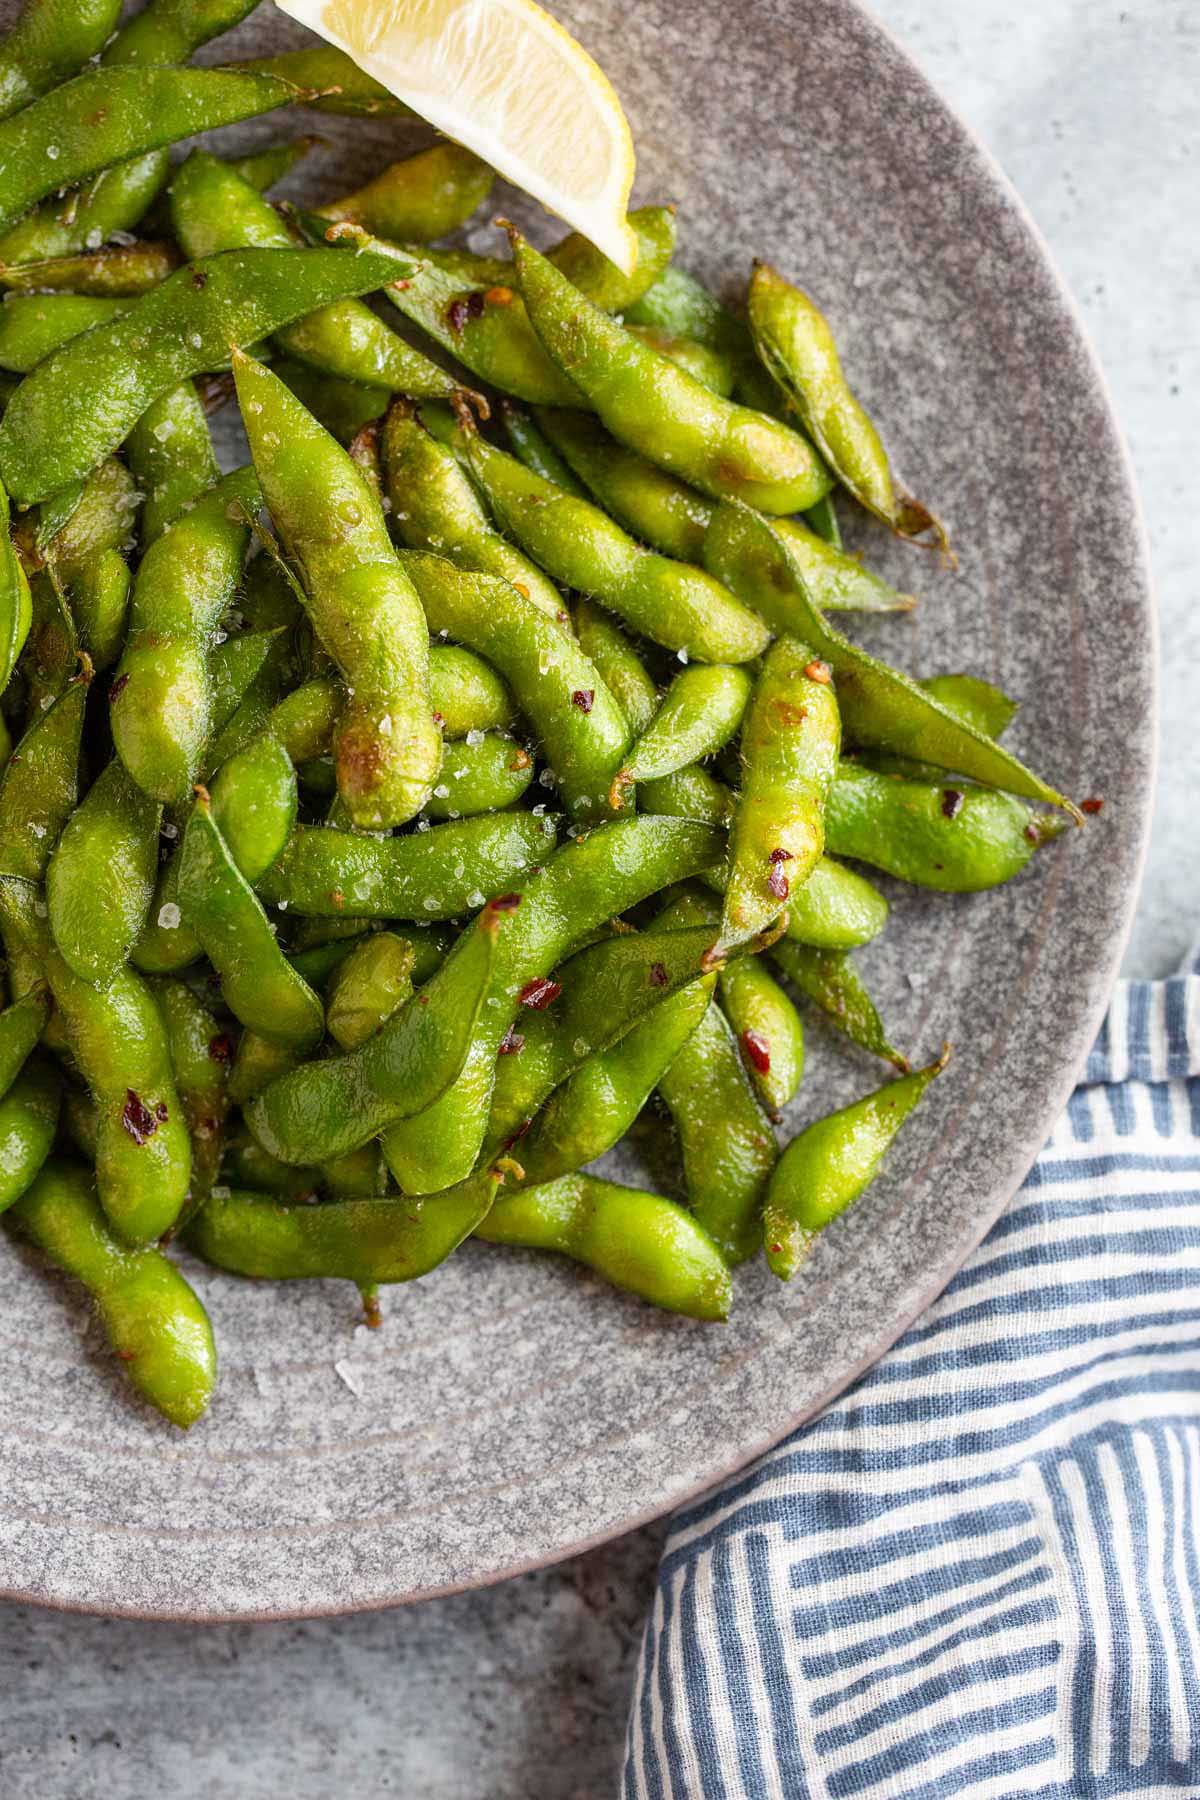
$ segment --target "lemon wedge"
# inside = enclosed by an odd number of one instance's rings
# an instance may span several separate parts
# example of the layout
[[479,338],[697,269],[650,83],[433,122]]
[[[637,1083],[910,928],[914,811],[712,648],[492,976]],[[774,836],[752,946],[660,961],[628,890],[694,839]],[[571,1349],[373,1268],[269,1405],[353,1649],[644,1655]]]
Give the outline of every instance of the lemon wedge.
[[635,164],[632,136],[618,97],[600,67],[551,15],[530,0],[275,0],[279,8],[339,48],[416,113],[465,146],[584,235],[627,275],[636,266],[637,242],[625,219]]

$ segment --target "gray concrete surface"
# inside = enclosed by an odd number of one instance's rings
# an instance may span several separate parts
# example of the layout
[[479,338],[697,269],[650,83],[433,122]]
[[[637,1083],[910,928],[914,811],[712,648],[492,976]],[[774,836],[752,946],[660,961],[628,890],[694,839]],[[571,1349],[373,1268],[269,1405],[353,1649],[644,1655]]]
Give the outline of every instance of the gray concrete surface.
[[[661,1533],[651,1529],[578,1561],[486,1591],[389,1614],[307,1624],[196,1629],[56,1616],[14,1607],[0,1610],[0,1793],[4,1800],[141,1800],[165,1790],[183,1800],[322,1800],[341,1791],[431,1800],[593,1800],[612,1795],[640,1626]],[[1015,9],[1009,0],[876,0],[875,10],[986,140],[1023,195],[1075,294],[1106,370],[1141,480],[1159,596],[1163,639],[1162,781],[1146,883],[1126,972],[1160,976],[1175,964],[1200,922],[1200,834],[1194,826],[1200,614],[1192,595],[1200,556],[1200,511],[1194,493],[1200,360],[1200,235],[1195,226],[1200,157],[1200,13],[1194,0],[1050,0]]]

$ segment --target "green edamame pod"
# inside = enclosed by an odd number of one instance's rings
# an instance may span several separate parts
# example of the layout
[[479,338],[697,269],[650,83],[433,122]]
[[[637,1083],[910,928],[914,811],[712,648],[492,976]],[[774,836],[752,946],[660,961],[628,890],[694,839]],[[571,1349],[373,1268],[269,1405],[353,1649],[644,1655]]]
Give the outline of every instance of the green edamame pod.
[[491,526],[477,492],[454,454],[430,436],[412,405],[399,399],[389,409],[383,435],[383,453],[391,521],[399,540],[412,549],[434,552],[462,568],[504,577],[561,624],[568,617],[562,597],[540,568]]
[[866,1051],[885,1059],[906,1074],[910,1067],[907,1059],[890,1044],[877,1010],[847,951],[823,949],[784,938],[768,952],[787,979],[825,1014],[831,1024]]
[[830,477],[810,443],[782,423],[715,395],[683,370],[645,346],[583,298],[513,227],[508,227],[519,283],[530,321],[552,360],[589,399],[602,422],[621,440],[713,496],[734,495],[773,514],[799,510],[814,503],[830,487]]
[[242,1108],[276,1080],[295,1069],[304,1060],[294,1047],[274,1042],[251,1030],[244,1030],[238,1044],[229,1085],[229,1099]]
[[120,0],[27,0],[20,17],[0,42],[0,119],[9,116],[67,79],[99,52],[115,27],[120,11]]
[[663,270],[642,296],[623,310],[627,322],[688,336],[714,349],[739,357],[753,354],[752,340],[745,325],[731,313],[694,277],[674,263]]
[[86,561],[104,549],[127,550],[131,543],[140,497],[135,479],[124,465],[113,457],[100,464],[78,487],[78,497],[67,518],[60,523],[53,503],[47,503],[40,508],[39,543],[44,560],[56,571],[64,586],[70,591]]
[[6,171],[0,207],[0,232],[9,229],[26,210],[62,186],[72,186],[103,169],[191,135],[289,104],[296,97],[288,84],[269,77],[213,69],[93,69],[25,107],[0,125],[0,164]]
[[581,597],[575,602],[574,615],[575,632],[581,648],[594,664],[619,705],[631,732],[639,734],[647,729],[659,706],[659,692],[633,647],[615,620],[587,598]]
[[401,559],[417,590],[431,632],[447,634],[485,658],[504,678],[541,745],[570,813],[579,820],[604,815],[612,780],[623,759],[629,735],[623,714],[589,658],[547,613],[510,583],[496,577],[461,570],[443,558],[407,550]]
[[273,371],[300,402],[339,443],[348,448],[365,428],[383,417],[392,398],[392,389],[329,375],[298,360],[279,358],[273,362]]
[[735,374],[731,358],[699,340],[654,326],[641,326],[634,324],[627,327],[632,336],[648,348],[674,363],[711,391],[727,399],[733,391]]
[[541,567],[563,585],[593,595],[638,633],[684,656],[712,662],[743,662],[761,653],[770,637],[761,620],[702,569],[675,561],[643,548],[592,503],[563,492],[475,434],[467,438],[467,463],[499,523]]
[[833,669],[846,740],[877,747],[948,768],[988,785],[1063,808],[1078,822],[1078,809],[1029,770],[1017,758],[947,710],[919,684],[856,647],[828,624],[812,601],[788,540],[749,508],[733,501],[718,507],[706,536],[705,565],[757,608],[774,629],[792,632]]
[[39,983],[14,998],[11,1004],[0,1013],[0,1096],[8,1092],[42,1034],[50,1014],[50,995],[43,982]]
[[0,1101],[0,1215],[13,1205],[30,1186],[51,1151],[58,1122],[62,1089],[61,1080],[52,1063],[35,1057],[22,1071]]
[[623,1289],[669,1311],[704,1320],[726,1320],[732,1297],[730,1273],[718,1248],[694,1217],[670,1200],[648,1192],[617,1185],[588,1174],[568,1174],[548,1184],[510,1193],[502,1189],[475,1234],[487,1242],[554,1251],[572,1257]]
[[636,741],[618,780],[639,781],[657,779],[676,772],[722,749],[739,729],[755,683],[743,667],[715,664],[686,669],[674,678],[649,726]]
[[319,44],[263,58],[250,59],[230,65],[233,69],[264,75],[283,81],[296,90],[298,103],[315,110],[349,116],[391,117],[409,115],[409,109],[385,88],[359,68],[348,55],[331,45]]
[[[121,317],[65,344],[24,379],[0,420],[0,472],[14,498],[25,504],[57,492],[119,446],[152,401],[189,377],[218,367],[228,358],[230,343],[253,344],[280,326],[338,298],[369,291],[397,274],[395,262],[367,255],[346,257],[339,250],[235,250],[183,269],[142,297]],[[148,80],[150,72],[138,72],[138,81]]]
[[145,794],[114,756],[67,821],[46,869],[46,896],[51,930],[58,950],[75,974],[98,987],[107,987],[126,960],[146,922],[157,878],[160,804]]
[[32,621],[32,601],[25,573],[12,542],[9,529],[9,505],[7,493],[0,485],[0,692],[6,687],[30,632]]
[[70,1052],[97,1106],[96,1181],[102,1204],[116,1231],[129,1243],[148,1243],[162,1236],[176,1220],[189,1186],[190,1151],[162,1021],[147,984],[128,967],[120,969],[107,989],[101,991],[73,973],[53,944],[37,891],[29,883],[8,878],[0,882],[0,910],[7,944],[17,943],[39,963],[64,1024]]
[[715,1000],[659,1082],[659,1091],[670,1112],[677,1132],[691,1213],[716,1244],[728,1263],[740,1262],[753,1253],[759,1241],[761,1199],[778,1153],[773,1133],[751,1086],[729,1025]]
[[273,1197],[237,1192],[210,1202],[188,1233],[190,1246],[207,1261],[233,1273],[270,1279],[341,1278],[367,1285],[396,1283],[419,1278],[441,1263],[487,1215],[497,1181],[486,1172],[445,1193],[423,1199],[394,1196],[381,1199],[349,1199],[318,1206],[285,1203]]
[[415,956],[412,942],[390,931],[372,933],[355,943],[333,973],[326,992],[326,1021],[329,1032],[342,1050],[355,1050],[373,1036],[412,994]]
[[945,708],[989,737],[999,739],[1015,717],[1019,704],[995,685],[979,677],[965,673],[947,673],[922,679],[919,685]]
[[278,184],[302,161],[316,149],[327,145],[328,140],[317,134],[310,133],[289,139],[282,139],[239,157],[229,159],[235,172],[260,192],[266,192]]
[[550,1094],[516,1148],[524,1183],[540,1184],[583,1167],[616,1144],[636,1119],[660,1081],[706,1013],[716,979],[712,974],[692,981],[664,999],[618,1041],[590,1056]]
[[[291,633],[281,630],[270,634],[273,640],[261,665],[231,715],[218,729],[214,698],[213,729],[203,751],[201,767],[206,776],[211,776],[229,759],[247,747],[270,728],[275,714],[291,697],[285,691],[295,674],[295,640]],[[301,723],[315,723],[308,709],[313,695],[304,692],[303,701],[295,702],[295,710],[288,709],[299,740]],[[209,660],[210,675],[216,665],[217,652],[211,652]]]
[[202,400],[193,382],[187,381],[157,398],[134,425],[124,445],[129,467],[144,497],[141,525],[142,546],[145,551],[184,510],[218,481],[219,471]]
[[79,572],[72,585],[70,596],[82,641],[98,672],[106,669],[118,658],[124,639],[132,589],[132,576],[123,556],[114,549],[102,549]]
[[101,58],[102,65],[168,65],[186,62],[196,49],[237,24],[253,10],[258,0],[149,0],[142,10],[126,23],[107,46]]
[[92,1295],[125,1373],[147,1400],[174,1423],[186,1429],[205,1412],[215,1384],[216,1356],[210,1322],[200,1301],[183,1276],[162,1252],[153,1248],[130,1250],[112,1235],[99,1208],[90,1174],[80,1166],[55,1158],[8,1215],[10,1223],[57,1266],[83,1283]]
[[169,159],[165,150],[155,149],[105,168],[62,198],[52,195],[0,235],[0,261],[8,272],[19,266],[96,250],[116,234],[136,227],[161,194],[169,172]]
[[97,324],[120,317],[129,304],[125,301],[65,293],[53,294],[12,294],[0,306],[0,367],[25,374],[59,347]]
[[513,726],[517,717],[517,707],[503,679],[482,657],[459,645],[438,642],[430,646],[430,691],[435,717],[440,718],[446,741],[465,737],[470,730],[505,731]]
[[465,222],[489,194],[495,178],[493,170],[473,152],[454,142],[440,141],[426,149],[387,166],[377,177],[340,199],[316,209],[320,216],[333,220],[351,220],[377,236],[397,241],[427,242],[449,235]]
[[258,899],[237,866],[214,818],[207,791],[200,789],[180,850],[179,903],[184,919],[191,926],[220,977],[224,1002],[245,1026],[270,1039],[305,1052],[315,1047],[323,1033],[324,1015],[320,999],[285,959]]
[[947,543],[945,529],[927,507],[896,491],[889,463],[876,429],[848,386],[828,323],[810,298],[767,263],[757,262],[750,282],[748,301],[750,327],[758,354],[837,477],[854,497],[901,536],[918,538],[928,532],[943,549]]
[[0,270],[0,286],[20,292],[42,291],[130,301],[160,285],[182,262],[175,245],[165,242],[143,242],[36,261]]
[[272,708],[267,718],[266,731],[284,751],[293,764],[299,764],[327,753],[344,700],[341,683],[334,677],[316,677],[285,696]]
[[801,643],[787,635],[778,638],[764,659],[746,715],[741,740],[743,775],[730,830],[730,851],[721,934],[724,946],[739,944],[765,929],[783,913],[792,888],[802,888],[824,848],[824,812],[836,773],[840,740],[840,718],[828,668]]
[[239,1189],[249,1189],[261,1196],[269,1194],[293,1201],[311,1201],[322,1195],[338,1198],[358,1198],[379,1196],[386,1192],[386,1170],[378,1145],[370,1145],[326,1167],[298,1168],[273,1158],[246,1132],[241,1131],[226,1152],[223,1173],[228,1184]]
[[156,982],[152,989],[164,1022],[175,1080],[191,1143],[191,1177],[187,1202],[175,1231],[209,1199],[221,1163],[224,1125],[228,1107],[229,1072],[234,1053],[233,1041],[187,983],[169,979]]
[[213,815],[236,865],[249,884],[254,885],[282,853],[294,829],[298,803],[296,774],[287,749],[269,731],[224,763],[215,778],[210,791]]
[[803,1026],[795,1006],[758,956],[743,956],[728,963],[720,972],[718,984],[721,1006],[732,1028],[752,1083],[771,1116],[776,1118],[795,1095],[803,1076],[804,1058]]
[[831,849],[868,863],[913,884],[946,892],[975,892],[1002,884],[1018,874],[1041,845],[1061,834],[1066,822],[1035,812],[1015,796],[970,784],[882,774],[847,761],[842,764],[826,818]]
[[502,811],[515,805],[528,790],[536,773],[533,758],[514,739],[501,733],[470,733],[464,742],[446,744],[440,773],[422,815],[435,822]]
[[785,540],[793,562],[800,572],[810,598],[824,611],[901,612],[912,610],[916,603],[913,596],[899,592],[864,566],[858,558],[847,554],[794,518],[769,520],[770,528],[776,536]]
[[840,551],[844,545],[837,515],[833,489],[806,512],[805,517],[809,530],[825,543]]
[[441,758],[441,736],[432,716],[428,674],[428,633],[418,595],[392,549],[380,503],[352,459],[264,367],[237,353],[234,364],[239,400],[265,499],[289,553],[300,568],[313,628],[347,682],[348,699],[333,740],[339,793],[355,825],[368,828],[402,824],[425,803]]
[[945,1069],[949,1056],[948,1045],[939,1060],[806,1127],[785,1149],[772,1176],[764,1205],[763,1228],[767,1259],[773,1271],[784,1281],[789,1280],[811,1251],[818,1233],[857,1199],[874,1180],[887,1149],[933,1079]]
[[579,497],[587,497],[587,491],[549,440],[528,413],[508,399],[501,401],[501,415],[511,451],[520,462],[535,473]]
[[128,635],[110,696],[110,720],[116,752],[134,780],[152,797],[171,803],[185,799],[197,776],[210,727],[212,698],[208,667],[209,640],[238,585],[250,536],[250,521],[260,502],[253,470],[241,470],[226,478],[155,540],[143,557],[134,586]]
[[40,880],[60,834],[77,803],[80,745],[90,672],[87,668],[35,721],[23,735],[0,776],[0,874]]
[[425,831],[384,838],[321,826],[298,825],[281,855],[256,884],[265,903],[305,916],[372,918],[423,921],[458,918],[473,911],[514,882],[554,847],[554,822],[521,811],[449,821]]

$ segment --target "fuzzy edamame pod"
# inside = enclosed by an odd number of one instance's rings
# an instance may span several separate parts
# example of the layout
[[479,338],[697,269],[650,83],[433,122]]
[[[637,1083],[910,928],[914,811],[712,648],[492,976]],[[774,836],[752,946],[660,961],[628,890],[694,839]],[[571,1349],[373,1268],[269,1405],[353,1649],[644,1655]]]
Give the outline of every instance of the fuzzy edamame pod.
[[760,619],[703,570],[646,550],[589,501],[571,496],[473,433],[465,445],[468,465],[501,527],[560,584],[594,596],[640,634],[684,656],[711,662],[743,662],[762,652],[770,635]]
[[205,1412],[215,1384],[216,1355],[210,1322],[198,1297],[174,1264],[157,1248],[129,1249],[112,1234],[99,1207],[90,1173],[80,1165],[54,1158],[8,1215],[10,1225],[39,1248],[55,1265],[82,1282],[90,1291],[125,1373],[144,1397],[173,1423],[187,1429]]
[[81,736],[91,670],[87,667],[33,723],[19,741],[0,776],[0,874],[40,881],[60,834],[77,803]]
[[765,965],[762,956],[743,956],[728,963],[720,972],[718,983],[721,1006],[734,1032],[750,1079],[772,1118],[776,1119],[798,1090],[804,1069],[804,1042],[802,1022],[795,1006]]
[[593,662],[623,713],[631,732],[640,734],[647,729],[659,706],[660,697],[655,683],[647,672],[636,651],[614,618],[593,602],[582,596],[576,600],[574,611],[575,634],[581,647]]
[[107,46],[101,58],[102,65],[143,66],[167,65],[186,62],[195,50],[236,25],[253,10],[258,0],[149,0],[147,4],[125,24]]
[[[132,579],[123,557],[131,545],[140,496],[134,476],[119,460],[111,457],[100,464],[82,485],[78,502],[67,521],[43,543],[42,553],[52,582],[61,590],[78,630],[79,640],[98,671],[108,668],[118,658],[125,634]],[[42,506],[43,521],[50,507]]]
[[[609,824],[563,846],[521,890],[512,930],[499,937],[497,960],[480,1020],[465,1063],[454,1086],[437,1103],[388,1129],[383,1141],[390,1168],[405,1191],[431,1191],[463,1178],[473,1165],[486,1136],[498,1051],[523,1006],[535,1010],[547,993],[546,981],[568,950],[613,917],[667,886],[717,862],[722,844],[717,833],[687,822],[637,818]],[[435,982],[452,966],[453,952]]]
[[100,988],[106,988],[127,959],[146,922],[156,883],[161,805],[135,783],[116,756],[105,767],[65,825],[46,870],[46,896],[50,925],[57,949],[76,975]]
[[286,960],[253,889],[241,873],[215,820],[207,791],[199,789],[180,852],[179,903],[183,917],[195,933],[221,980],[222,998],[243,1025],[302,1054],[315,1047],[323,1033],[324,1015],[320,999]]
[[863,651],[828,624],[810,598],[804,577],[785,537],[772,530],[769,522],[738,502],[725,502],[717,509],[706,536],[705,565],[753,605],[775,629],[795,634],[830,666],[836,682],[845,738],[858,745],[873,746],[950,769],[986,784],[1061,808],[1079,822],[1078,808],[1025,767],[1015,756],[948,710],[916,682]]
[[282,854],[294,828],[298,805],[297,782],[293,763],[285,745],[268,730],[224,763],[214,779],[210,792],[214,817],[238,869],[252,886]]
[[[459,390],[456,380],[403,340],[360,299],[344,297],[276,330],[274,339],[279,351],[332,377],[409,393],[449,399]],[[256,248],[296,249],[296,241],[272,205],[228,164],[203,151],[192,152],[171,184],[172,225],[185,251],[192,261],[223,252]]]
[[513,726],[517,717],[517,707],[502,677],[482,657],[459,645],[439,642],[430,645],[430,693],[435,715],[440,720],[446,741],[465,737],[470,730],[505,731]]
[[446,744],[440,773],[422,815],[433,821],[453,820],[506,810],[514,806],[530,788],[536,771],[533,758],[515,739],[499,733],[470,733],[464,742]]
[[857,1199],[874,1180],[887,1149],[935,1077],[947,1067],[949,1045],[938,1060],[807,1126],[784,1150],[772,1176],[764,1205],[763,1233],[767,1259],[773,1271],[785,1281],[790,1279],[811,1251],[818,1233]]
[[908,1073],[911,1064],[889,1041],[877,1009],[847,951],[824,949],[785,938],[772,947],[768,953],[792,985],[823,1012],[832,1025],[863,1049],[891,1063],[903,1073]]
[[34,986],[13,999],[12,1003],[0,1013],[0,1096],[7,1093],[42,1035],[50,1014],[51,1001],[48,989],[40,978]]
[[296,96],[288,84],[267,76],[239,74],[211,69],[107,68],[90,70],[31,103],[0,125],[0,163],[6,174],[0,205],[0,232],[8,229],[32,206],[60,187],[74,185],[105,168],[200,132],[259,114],[290,103]]
[[886,453],[875,427],[847,384],[829,325],[812,300],[767,263],[757,262],[750,282],[748,300],[750,327],[758,354],[836,476],[854,497],[901,536],[918,537],[928,533],[944,548],[947,534],[935,516],[917,501],[897,493]]
[[6,687],[29,634],[32,622],[32,603],[27,579],[12,542],[9,529],[9,505],[7,493],[0,484],[0,693]]
[[129,467],[144,497],[140,526],[141,544],[145,551],[182,512],[219,480],[219,471],[202,400],[193,382],[189,380],[161,395],[136,422],[126,439],[125,452]]
[[577,1173],[517,1192],[501,1190],[475,1234],[487,1242],[559,1252],[593,1269],[615,1285],[669,1311],[704,1320],[726,1320],[733,1294],[730,1273],[719,1249],[693,1215],[665,1197],[612,1183],[592,1175]]
[[711,391],[727,399],[734,389],[735,371],[731,359],[699,340],[652,326],[628,325],[627,330],[643,345],[674,363]]
[[841,722],[828,668],[797,640],[787,635],[778,638],[764,659],[741,733],[743,772],[731,826],[729,862],[721,932],[722,946],[736,945],[767,928],[783,911],[793,888],[802,888],[824,848],[824,812],[837,769]]
[[19,291],[42,291],[130,301],[160,285],[183,261],[176,247],[168,242],[142,242],[62,256],[0,269],[0,286]]
[[1018,875],[1039,847],[1065,831],[1066,821],[1036,812],[1015,796],[966,783],[880,773],[849,761],[842,763],[826,819],[830,848],[916,885],[946,892],[974,892],[1000,885]]
[[19,19],[0,42],[0,118],[6,118],[66,80],[100,51],[115,27],[121,9],[120,0],[27,0]]
[[372,933],[352,945],[331,976],[326,992],[326,1017],[329,1033],[342,1050],[355,1050],[372,1037],[413,993],[414,946],[410,940],[388,931]]
[[636,741],[617,780],[622,783],[656,779],[676,772],[720,750],[738,731],[755,685],[750,675],[741,667],[715,664],[688,668],[674,678],[649,726]]
[[17,294],[7,297],[0,306],[0,367],[24,375],[61,346],[94,326],[121,316],[129,308],[127,301],[66,293],[44,294]]
[[239,71],[266,75],[285,82],[296,91],[296,101],[307,108],[347,116],[395,117],[409,115],[409,109],[386,89],[358,67],[347,54],[331,45],[317,44],[263,58],[245,60],[228,66]]
[[105,168],[70,193],[65,201],[53,194],[0,235],[0,260],[7,274],[24,265],[95,251],[117,233],[133,229],[161,194],[168,175],[169,159],[165,150],[156,149]]
[[552,849],[555,834],[552,820],[519,811],[454,820],[423,831],[385,838],[322,826],[298,825],[283,852],[255,884],[263,901],[303,916],[373,918],[419,922],[463,917],[514,882]]
[[577,820],[604,815],[611,782],[624,757],[630,735],[623,714],[590,659],[550,616],[509,582],[496,577],[461,570],[443,558],[407,550],[400,557],[418,592],[430,632],[445,633],[483,657],[502,675],[541,745],[568,808]]
[[977,676],[966,673],[945,673],[921,679],[919,685],[945,708],[989,737],[999,739],[1011,723],[1019,708],[1019,703],[995,685]]
[[351,220],[377,236],[399,242],[427,242],[449,235],[465,222],[489,194],[495,178],[493,170],[472,152],[459,144],[444,139],[424,150],[390,164],[365,185],[317,209],[320,216],[332,220]]
[[65,344],[24,379],[6,408],[0,426],[0,473],[14,498],[23,503],[44,499],[87,472],[122,443],[151,402],[189,377],[226,363],[231,343],[254,344],[275,329],[338,298],[366,292],[397,275],[395,262],[367,255],[346,257],[339,250],[261,250],[232,251],[184,268],[132,304],[123,316]]
[[254,471],[245,468],[223,479],[151,545],[142,560],[134,586],[127,640],[109,696],[114,745],[126,769],[147,794],[168,803],[185,800],[197,776],[210,729],[212,698],[207,657],[211,636],[236,591],[250,538],[250,521],[260,502]]
[[278,357],[272,364],[275,373],[309,412],[347,449],[363,429],[382,418],[392,398],[391,389],[332,376],[298,360]]
[[175,1231],[208,1200],[221,1164],[224,1126],[229,1104],[229,1073],[234,1053],[233,1040],[186,982],[165,978],[154,983],[152,990],[165,1026],[176,1084],[191,1143],[191,1177],[186,1204]]
[[843,539],[837,515],[833,489],[805,512],[806,527],[823,542],[838,550],[843,549]]
[[587,498],[587,491],[529,413],[506,398],[501,404],[501,415],[511,451],[522,464],[537,474],[579,497]]
[[190,1230],[188,1243],[206,1261],[233,1273],[269,1279],[343,1278],[364,1285],[399,1283],[421,1277],[442,1262],[488,1214],[497,1182],[487,1171],[446,1192],[418,1200],[403,1196],[342,1200],[321,1205],[283,1202],[272,1196],[236,1192],[210,1201]]
[[428,676],[428,634],[420,600],[392,547],[379,501],[352,459],[268,370],[237,353],[234,368],[240,406],[267,505],[289,553],[299,566],[313,629],[345,679],[349,695],[333,740],[339,793],[355,826],[377,828],[403,823],[426,802],[441,759],[441,735],[433,719]]
[[830,477],[810,443],[781,422],[713,394],[692,376],[651,350],[583,298],[513,227],[509,227],[519,285],[531,323],[553,361],[587,397],[602,421],[620,440],[715,497],[733,495],[773,514],[800,510],[814,503],[830,487]]
[[390,519],[398,538],[410,548],[439,554],[459,567],[503,577],[561,624],[567,618],[565,604],[556,587],[531,560],[491,526],[477,492],[455,455],[428,433],[411,403],[396,399],[388,411],[382,443],[387,493],[391,504]]
[[13,1205],[30,1186],[51,1151],[58,1122],[62,1089],[61,1080],[52,1063],[35,1057],[24,1068],[0,1100],[0,1215]]
[[28,883],[7,878],[0,883],[0,909],[6,944],[16,943],[32,955],[47,980],[64,1025],[70,1051],[97,1107],[96,1181],[101,1201],[114,1229],[129,1243],[152,1243],[174,1224],[189,1189],[190,1150],[162,1020],[147,984],[130,968],[122,968],[103,991],[73,973],[52,942],[46,920],[38,914],[38,891]]

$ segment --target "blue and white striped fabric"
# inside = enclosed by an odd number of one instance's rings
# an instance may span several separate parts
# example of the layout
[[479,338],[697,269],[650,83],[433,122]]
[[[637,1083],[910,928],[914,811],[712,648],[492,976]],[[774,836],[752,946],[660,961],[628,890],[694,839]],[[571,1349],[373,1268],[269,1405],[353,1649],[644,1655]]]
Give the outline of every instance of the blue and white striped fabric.
[[873,1371],[807,1427],[672,1521],[645,1638],[629,1725],[624,1800],[1072,1800],[1200,1796],[1200,962],[1167,983],[1120,983],[1082,1082],[1020,1193],[946,1292]]

